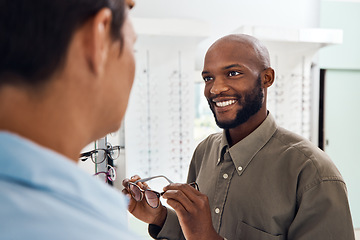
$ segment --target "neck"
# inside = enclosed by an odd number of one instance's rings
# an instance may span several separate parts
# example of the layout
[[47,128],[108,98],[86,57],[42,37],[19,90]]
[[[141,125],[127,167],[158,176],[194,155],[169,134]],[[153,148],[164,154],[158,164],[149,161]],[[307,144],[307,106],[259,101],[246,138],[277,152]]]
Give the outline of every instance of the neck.
[[86,139],[84,126],[77,124],[76,117],[72,112],[68,111],[67,102],[57,96],[42,98],[33,96],[26,91],[10,87],[4,87],[0,89],[0,130],[10,131],[66,156],[72,160],[77,162],[80,151],[87,143],[82,140]]
[[259,110],[259,112],[252,116],[244,123],[234,128],[230,129],[228,129],[227,134],[228,140],[230,147],[234,145],[239,142],[253,132],[257,127],[261,125],[261,123],[265,120],[267,116],[267,112],[266,107],[264,107]]

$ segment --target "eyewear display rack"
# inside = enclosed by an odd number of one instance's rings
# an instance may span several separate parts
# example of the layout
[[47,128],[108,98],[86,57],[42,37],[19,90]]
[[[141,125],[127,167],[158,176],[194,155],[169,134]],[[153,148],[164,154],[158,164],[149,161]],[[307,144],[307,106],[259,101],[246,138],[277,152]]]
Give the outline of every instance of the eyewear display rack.
[[189,163],[194,149],[193,137],[194,115],[194,76],[200,76],[195,67],[196,49],[199,43],[209,35],[209,29],[206,23],[194,20],[174,19],[146,19],[134,18],[133,22],[138,34],[136,46],[136,70],[135,79],[125,119],[125,131],[127,167],[127,175],[131,176],[136,174],[142,177],[148,177],[156,175],[167,175],[175,182],[185,182]]
[[[102,156],[98,156],[105,159],[103,162],[95,164],[95,173],[100,172],[107,172],[108,170],[108,166],[114,167],[114,162],[112,158],[110,157],[104,152]],[[97,140],[95,144],[96,148],[103,149],[107,149],[108,145],[108,140],[106,135],[105,137]],[[104,181],[106,181],[107,176],[103,174],[99,177]],[[107,181],[107,185],[108,184],[112,186],[113,184],[113,182],[111,181]]]
[[101,174],[101,180],[106,182],[110,185],[121,190],[122,188],[122,180],[127,177],[126,172],[126,165],[127,167],[125,156],[125,131],[124,124],[122,124],[119,130],[115,132],[109,134],[102,138],[98,139],[95,143],[95,148],[102,149],[106,149],[108,150],[105,155],[99,156],[100,158],[105,157],[105,160],[97,165],[95,168],[95,172],[106,172],[111,173],[113,169],[115,172],[115,177],[114,181],[106,180],[106,174]]

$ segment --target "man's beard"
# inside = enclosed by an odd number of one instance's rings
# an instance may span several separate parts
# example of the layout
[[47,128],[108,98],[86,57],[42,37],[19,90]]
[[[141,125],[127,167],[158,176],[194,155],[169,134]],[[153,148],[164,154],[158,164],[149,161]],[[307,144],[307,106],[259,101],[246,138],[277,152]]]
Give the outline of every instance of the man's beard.
[[239,96],[237,104],[240,104],[241,101],[244,100],[243,107],[241,110],[238,110],[237,114],[235,119],[230,121],[225,121],[219,122],[217,118],[214,110],[209,99],[209,105],[214,115],[216,123],[220,128],[225,129],[229,129],[234,128],[248,121],[249,118],[258,112],[261,108],[263,104],[263,99],[264,95],[261,86],[261,76],[259,75],[256,85],[252,92],[243,96]]

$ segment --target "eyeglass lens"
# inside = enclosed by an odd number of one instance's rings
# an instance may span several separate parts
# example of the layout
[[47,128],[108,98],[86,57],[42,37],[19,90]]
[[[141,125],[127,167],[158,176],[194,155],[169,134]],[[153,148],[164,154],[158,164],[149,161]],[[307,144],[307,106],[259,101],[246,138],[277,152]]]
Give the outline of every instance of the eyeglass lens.
[[99,150],[94,150],[91,156],[92,161],[97,164],[98,164],[102,163],[105,159],[105,151],[101,149],[97,149]]
[[116,147],[112,147],[111,149],[108,149],[108,153],[113,160],[114,158],[114,160],[118,158],[120,154],[120,147],[118,146],[114,146]]
[[154,192],[150,190],[145,190],[145,192],[144,192],[147,203],[153,208],[157,208],[159,205],[159,203],[160,199],[159,201],[160,193],[159,195]]
[[129,183],[129,187],[130,193],[132,196],[136,201],[141,201],[145,195],[145,199],[148,205],[153,208],[158,208],[160,199],[159,201],[160,194],[152,190],[147,189],[145,190],[140,189],[140,187],[133,183]]
[[137,185],[130,183],[129,184],[129,189],[132,196],[136,201],[141,201],[142,199],[143,194]]
[[115,168],[114,168],[111,166],[110,166],[108,171],[107,176],[110,181],[115,181],[116,179],[116,172]]

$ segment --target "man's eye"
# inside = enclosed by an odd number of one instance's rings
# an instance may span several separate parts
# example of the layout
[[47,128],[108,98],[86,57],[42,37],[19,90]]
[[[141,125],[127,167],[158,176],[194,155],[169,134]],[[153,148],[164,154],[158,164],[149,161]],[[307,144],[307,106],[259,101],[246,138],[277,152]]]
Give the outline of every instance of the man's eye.
[[228,76],[233,77],[231,76],[236,76],[240,74],[240,72],[236,71],[230,71],[229,73],[228,71]]
[[204,76],[203,78],[205,82],[207,82],[211,80],[213,80],[213,78],[209,76]]

